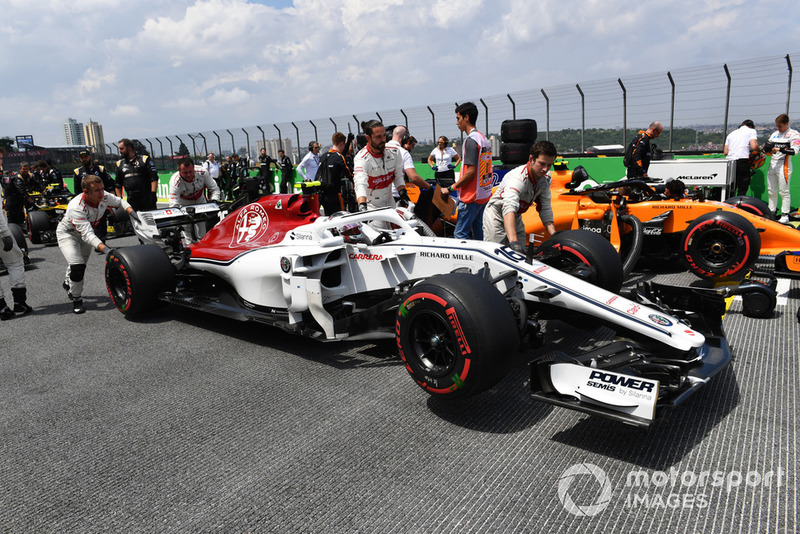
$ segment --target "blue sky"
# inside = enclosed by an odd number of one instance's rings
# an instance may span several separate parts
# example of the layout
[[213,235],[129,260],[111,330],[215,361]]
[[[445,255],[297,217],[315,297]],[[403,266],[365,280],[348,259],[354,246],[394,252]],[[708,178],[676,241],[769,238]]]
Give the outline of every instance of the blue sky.
[[160,135],[284,122],[458,101],[528,89],[627,76],[790,53],[797,47],[798,10],[761,0],[682,0],[632,3],[619,0],[459,0],[310,0],[249,2],[242,0],[137,0],[0,0],[0,71],[4,79],[0,99],[0,136],[32,134],[39,144],[63,144],[62,124],[67,117],[102,123],[107,139],[152,137]]

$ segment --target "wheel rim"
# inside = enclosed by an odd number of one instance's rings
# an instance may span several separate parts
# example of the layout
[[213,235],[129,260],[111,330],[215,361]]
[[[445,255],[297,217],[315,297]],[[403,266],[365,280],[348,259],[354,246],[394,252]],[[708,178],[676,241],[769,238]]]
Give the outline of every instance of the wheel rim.
[[448,375],[454,368],[458,360],[458,348],[449,324],[438,314],[427,311],[421,311],[409,326],[409,337],[414,358],[423,369],[425,373],[435,377],[442,377]]
[[107,282],[109,290],[110,291],[115,302],[124,305],[128,299],[128,287],[127,280],[119,270],[120,269],[113,268],[108,271]]
[[735,257],[738,246],[738,244],[735,236],[724,230],[713,230],[705,233],[699,240],[697,247],[698,252],[709,266],[718,267],[723,267],[730,263]]

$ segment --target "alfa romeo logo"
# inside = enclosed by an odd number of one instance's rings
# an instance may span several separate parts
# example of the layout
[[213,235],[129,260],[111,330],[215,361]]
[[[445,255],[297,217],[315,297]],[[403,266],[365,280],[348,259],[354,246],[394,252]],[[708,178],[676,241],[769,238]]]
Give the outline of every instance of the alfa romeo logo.
[[[610,503],[612,492],[611,484],[605,472],[596,465],[588,463],[582,463],[571,466],[564,472],[559,480],[557,492],[560,502],[569,513],[579,517],[594,516],[603,511]],[[575,503],[570,493],[570,490],[575,478],[580,475],[592,475],[599,486],[598,496],[592,503],[587,505],[579,505]]]

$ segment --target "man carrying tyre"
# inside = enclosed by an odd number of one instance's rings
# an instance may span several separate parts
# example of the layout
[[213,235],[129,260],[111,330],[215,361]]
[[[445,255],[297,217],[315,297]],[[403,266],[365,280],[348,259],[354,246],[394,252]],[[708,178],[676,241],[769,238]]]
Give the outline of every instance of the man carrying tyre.
[[528,163],[508,172],[490,199],[483,214],[483,226],[484,240],[500,243],[508,243],[512,249],[524,255],[526,251],[525,238],[525,230],[522,215],[534,204],[545,227],[551,236],[556,232],[550,200],[550,188],[551,178],[549,171],[557,155],[556,147],[550,141],[540,141],[532,145]]
[[68,265],[63,286],[73,304],[73,313],[80,314],[85,312],[82,300],[82,294],[86,264],[93,249],[108,255],[112,250],[109,246],[105,245],[95,233],[94,228],[103,221],[106,210],[110,207],[121,207],[126,210],[132,220],[139,222],[138,216],[127,201],[104,191],[102,178],[95,175],[88,175],[83,178],[81,185],[83,192],[77,195],[69,202],[65,215],[59,223],[56,233],[60,250],[67,261]]

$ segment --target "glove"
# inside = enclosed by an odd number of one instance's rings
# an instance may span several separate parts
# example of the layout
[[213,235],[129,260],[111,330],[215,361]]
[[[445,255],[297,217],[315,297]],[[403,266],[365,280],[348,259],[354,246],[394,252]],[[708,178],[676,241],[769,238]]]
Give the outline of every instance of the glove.
[[764,145],[763,149],[765,153],[770,153],[774,148],[774,143],[767,141]]
[[455,165],[451,163],[447,165],[449,170],[455,169]]
[[527,252],[525,246],[519,241],[514,241],[509,243],[510,248],[516,252],[525,256]]
[[360,203],[358,207],[360,213],[361,212],[365,212],[368,210],[367,203]]
[[3,239],[3,250],[6,252],[12,250],[14,242],[13,238],[10,236],[4,236]]
[[348,143],[353,141],[355,139],[355,135],[351,132],[352,133],[349,133],[347,137],[347,141]]
[[105,246],[103,253],[105,254],[106,260],[107,262],[109,259],[110,255],[113,251],[115,249],[111,248],[113,247]]
[[794,149],[787,147],[781,147],[780,152],[784,154],[794,155]]
[[130,220],[138,225],[142,225],[141,220],[136,212],[137,211],[132,211],[128,214]]
[[399,196],[400,200],[409,203],[411,202],[406,189],[402,189],[400,190],[399,191]]
[[153,191],[151,194],[150,198],[153,209],[157,209],[157,192]]
[[437,166],[436,164],[432,164],[430,165],[433,170],[437,170]]

